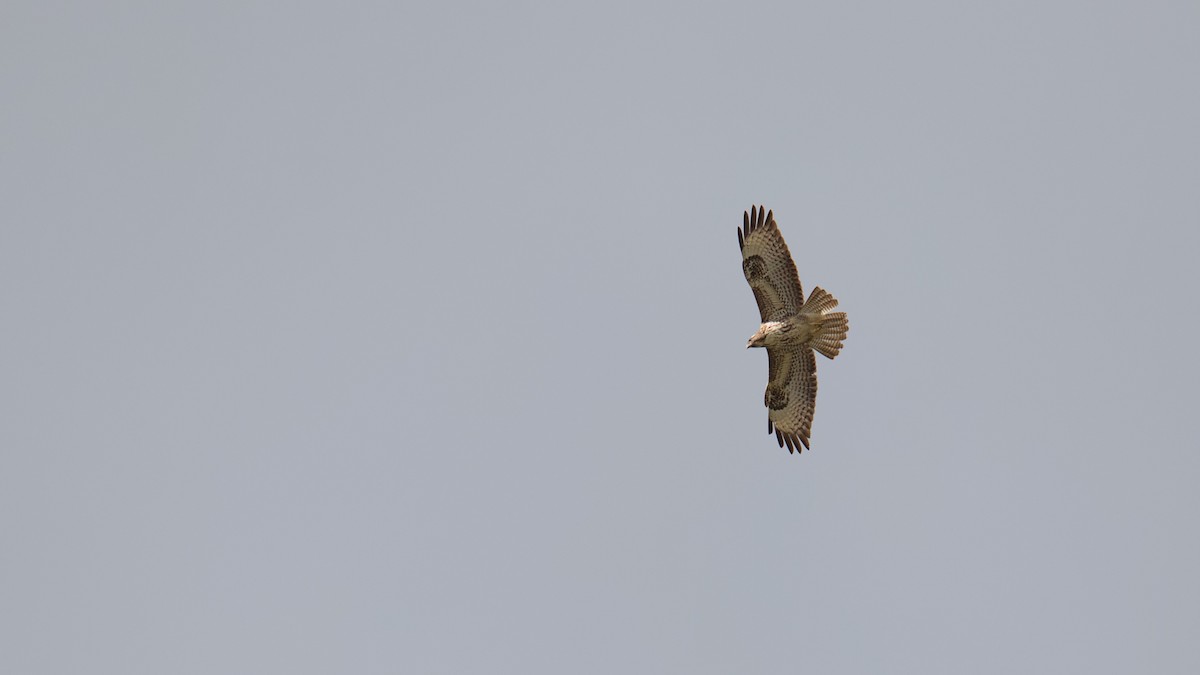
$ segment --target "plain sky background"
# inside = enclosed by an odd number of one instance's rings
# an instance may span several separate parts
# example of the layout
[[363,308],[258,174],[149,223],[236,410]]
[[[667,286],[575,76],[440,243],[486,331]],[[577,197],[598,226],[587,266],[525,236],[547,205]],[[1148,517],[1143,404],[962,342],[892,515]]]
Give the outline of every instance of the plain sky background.
[[[1200,319],[1200,6],[1193,2],[486,3],[8,2],[0,10],[0,671],[8,673],[1200,673],[1200,359]],[[790,457],[766,431],[766,354],[743,349],[758,316],[741,271],[735,229],[754,202],[773,208],[807,287],[822,285],[840,299],[852,326],[841,357],[821,360],[812,452]]]

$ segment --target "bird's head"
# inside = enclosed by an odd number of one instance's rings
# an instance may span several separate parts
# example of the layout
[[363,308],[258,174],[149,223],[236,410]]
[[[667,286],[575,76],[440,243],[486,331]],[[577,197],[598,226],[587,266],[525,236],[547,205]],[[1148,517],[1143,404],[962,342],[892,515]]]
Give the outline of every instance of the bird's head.
[[781,333],[785,333],[789,328],[785,323],[776,321],[763,322],[755,334],[751,336],[747,344],[747,348],[762,347],[766,347],[770,344],[777,342]]

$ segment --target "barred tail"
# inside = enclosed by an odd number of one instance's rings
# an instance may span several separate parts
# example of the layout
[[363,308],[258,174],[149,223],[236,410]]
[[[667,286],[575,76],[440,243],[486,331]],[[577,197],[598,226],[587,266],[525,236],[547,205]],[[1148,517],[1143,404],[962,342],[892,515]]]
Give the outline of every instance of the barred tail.
[[838,355],[848,332],[848,321],[844,312],[827,313],[828,310],[838,306],[838,301],[833,296],[819,287],[815,287],[801,309],[801,313],[821,315],[820,327],[811,342],[812,348],[831,360]]

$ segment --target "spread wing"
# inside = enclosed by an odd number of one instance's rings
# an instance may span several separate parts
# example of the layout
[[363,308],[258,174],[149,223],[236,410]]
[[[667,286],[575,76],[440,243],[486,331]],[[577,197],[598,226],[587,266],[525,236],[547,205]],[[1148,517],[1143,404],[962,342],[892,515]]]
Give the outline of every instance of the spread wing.
[[773,217],[773,211],[764,213],[764,208],[752,207],[751,212],[744,212],[744,226],[738,230],[738,238],[743,257],[743,271],[757,301],[762,322],[781,320],[798,312],[804,301],[802,288],[794,262]]
[[768,347],[769,367],[769,381],[763,400],[769,411],[768,432],[774,432],[781,447],[787,446],[790,452],[808,448],[817,390],[816,366],[814,353],[809,347]]

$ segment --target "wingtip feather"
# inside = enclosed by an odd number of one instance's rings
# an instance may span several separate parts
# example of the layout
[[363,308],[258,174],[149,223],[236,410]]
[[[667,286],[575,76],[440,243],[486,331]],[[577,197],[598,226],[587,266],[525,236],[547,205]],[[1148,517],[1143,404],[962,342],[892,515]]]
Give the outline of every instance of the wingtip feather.
[[769,210],[764,206],[756,205],[752,205],[751,210],[743,212],[742,243],[744,248],[744,240],[753,233],[766,226],[774,225],[775,221],[774,219],[773,210]]

